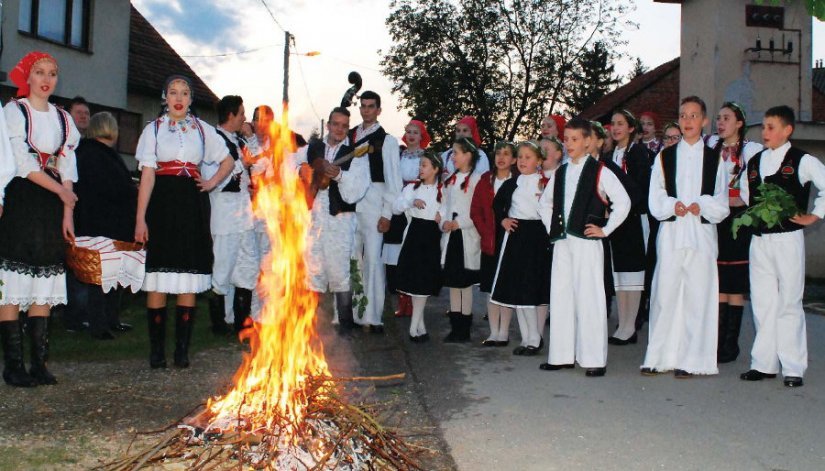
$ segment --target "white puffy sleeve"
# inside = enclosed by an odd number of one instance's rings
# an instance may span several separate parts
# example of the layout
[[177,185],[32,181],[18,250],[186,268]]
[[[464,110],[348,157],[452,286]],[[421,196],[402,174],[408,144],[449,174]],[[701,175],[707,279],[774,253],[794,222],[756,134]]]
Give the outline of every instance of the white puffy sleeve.
[[382,196],[383,203],[382,205],[381,216],[385,218],[390,219],[393,213],[393,206],[396,199],[403,187],[403,183],[400,172],[400,148],[398,142],[394,137],[387,135],[382,146],[383,169],[385,185],[384,192]]
[[8,184],[16,175],[17,168],[14,155],[9,141],[5,117],[4,113],[0,113],[0,206],[4,204],[5,188]]
[[41,170],[36,157],[29,152],[29,147],[25,142],[27,130],[26,131],[25,120],[22,112],[14,101],[10,101],[4,108],[4,114],[8,136],[9,143],[13,154],[16,168],[16,176],[27,178],[29,173],[36,172]]
[[[655,159],[652,169],[648,200],[648,207],[650,214],[658,220],[663,221],[675,215],[675,205],[679,201],[675,198],[668,196],[665,186],[664,173],[662,167],[662,153],[660,152]],[[724,176],[721,180],[725,181]]]
[[220,164],[225,158],[229,157],[229,151],[224,140],[218,135],[216,130],[210,125],[197,118],[201,126],[202,126],[204,142],[204,149],[203,162],[207,164],[214,163]]
[[728,175],[723,161],[720,158],[717,167],[716,180],[713,195],[700,195],[698,201],[700,208],[700,215],[713,224],[718,224],[728,216],[730,212],[728,193]]
[[346,202],[353,205],[363,198],[367,191],[371,182],[369,162],[367,157],[353,159],[348,170],[341,170],[340,178],[338,181],[338,188],[342,198]]
[[622,224],[629,214],[631,207],[631,200],[626,190],[617,177],[611,170],[602,167],[599,182],[599,190],[606,194],[611,203],[611,211],[607,223],[602,229],[606,237],[609,236],[618,226]]
[[155,124],[154,120],[145,126],[138,141],[135,157],[138,163],[138,171],[145,167],[157,169],[156,141]]
[[76,150],[80,140],[80,134],[74,123],[73,119],[64,111],[58,110],[58,113],[66,113],[67,121],[69,128],[68,137],[63,149],[63,156],[57,160],[57,165],[62,181],[67,181],[78,182],[78,176],[76,162]]

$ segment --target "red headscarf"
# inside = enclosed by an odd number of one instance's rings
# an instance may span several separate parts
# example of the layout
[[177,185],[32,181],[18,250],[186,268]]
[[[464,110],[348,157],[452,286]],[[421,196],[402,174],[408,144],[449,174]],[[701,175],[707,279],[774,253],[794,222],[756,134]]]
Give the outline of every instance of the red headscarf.
[[476,119],[472,116],[465,116],[456,124],[462,124],[466,125],[470,128],[472,132],[472,136],[473,140],[477,146],[481,146],[481,139]]
[[53,62],[57,65],[57,61],[48,53],[37,51],[33,51],[22,58],[9,75],[10,79],[18,88],[16,97],[27,97],[30,92],[29,85],[27,82],[34,64],[42,60],[49,60]]
[[[421,137],[420,147],[423,149],[427,148],[431,141],[431,137],[428,132],[425,123],[421,121],[417,120],[411,120],[408,124],[418,127]],[[405,144],[408,144],[406,138],[406,132],[402,139]]]
[[554,114],[549,116],[555,123],[557,128],[558,134],[558,139],[562,142],[564,142],[564,133],[567,120],[563,116],[556,114]]
[[640,121],[642,119],[641,118],[646,116],[648,117],[653,121],[655,130],[656,129],[658,129],[659,124],[659,120],[658,116],[655,112],[651,111],[646,111],[642,113],[641,113],[639,117]]

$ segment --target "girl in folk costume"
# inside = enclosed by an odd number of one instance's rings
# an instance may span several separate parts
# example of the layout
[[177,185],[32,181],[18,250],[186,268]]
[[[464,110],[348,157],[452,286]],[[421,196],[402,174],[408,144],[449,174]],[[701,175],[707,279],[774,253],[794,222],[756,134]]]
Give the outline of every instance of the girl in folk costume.
[[544,117],[540,125],[540,139],[551,138],[555,138],[562,142],[564,139],[564,131],[566,123],[566,119],[562,116],[557,114],[554,114]]
[[470,340],[470,331],[472,324],[472,286],[478,283],[480,278],[480,237],[470,217],[471,200],[481,175],[474,171],[479,160],[479,149],[468,137],[458,138],[453,146],[453,157],[456,169],[444,183],[444,195],[445,199],[441,228],[444,233],[442,237],[442,262],[444,278],[444,285],[450,288],[450,310],[449,315],[451,330],[444,342],[466,342]]
[[[470,215],[476,229],[480,235],[481,245],[480,292],[491,293],[499,253],[504,235],[504,230],[500,223],[506,214],[495,214],[493,206],[494,197],[504,183],[514,176],[513,167],[515,162],[516,148],[513,143],[502,141],[495,144],[495,170],[482,174],[472,198]],[[490,300],[487,304],[490,329],[490,336],[481,343],[485,346],[507,346],[509,342],[509,327],[513,312],[511,308],[494,303]]]
[[678,123],[672,122],[667,122],[663,128],[663,149],[678,144],[682,137],[682,134],[680,129]]
[[528,141],[519,144],[517,165],[520,175],[505,182],[493,201],[496,212],[507,216],[500,222],[506,233],[502,242],[501,253],[492,289],[491,302],[516,309],[523,343],[513,351],[514,355],[535,356],[541,348],[541,331],[545,323],[538,324],[537,306],[545,306],[549,303],[550,289],[549,243],[548,234],[542,222],[539,210],[539,200],[548,180],[540,170],[544,155],[537,143]]
[[[412,120],[405,128],[405,133],[402,139],[405,145],[401,147],[399,169],[404,186],[418,182],[422,155],[431,142],[431,138],[423,122],[416,120]],[[407,224],[407,218],[402,211],[391,219],[390,229],[384,236],[384,244],[382,248],[382,257],[386,265],[387,288],[390,293],[397,291],[398,270],[397,263],[401,248],[402,237]],[[409,295],[399,292],[398,299],[398,309],[395,313],[396,317],[408,317],[412,315],[412,299]]]
[[647,211],[647,197],[650,175],[649,151],[643,145],[634,143],[634,139],[638,126],[635,118],[628,110],[618,110],[612,117],[612,135],[617,145],[612,154],[612,160],[629,178],[635,185],[641,197],[636,198],[630,214],[609,238],[614,274],[614,282],[617,300],[619,321],[617,329],[609,339],[609,344],[622,345],[636,342],[636,318],[639,308],[645,281],[645,247],[649,229],[646,215]]
[[639,124],[641,128],[641,144],[648,148],[652,156],[654,156],[662,149],[662,142],[657,137],[658,115],[651,111],[644,111],[639,117]]
[[[0,280],[3,284],[0,302],[0,329],[5,363],[3,378],[8,385],[23,387],[57,383],[56,378],[45,368],[48,357],[48,318],[51,305],[67,303],[64,264],[65,240],[74,239],[73,209],[77,198],[73,190],[73,182],[77,181],[75,149],[81,137],[68,113],[48,103],[58,81],[58,66],[54,57],[42,52],[32,52],[25,56],[9,75],[18,88],[17,97],[23,97],[6,104],[4,111],[5,123],[0,123],[0,189],[5,188],[5,202],[0,192],[0,257]],[[19,314],[20,310],[28,310],[26,331],[31,339],[31,368],[26,372],[23,362],[23,350]]]
[[[455,139],[466,138],[470,139],[474,145],[478,150],[479,158],[477,163],[474,168],[474,173],[480,175],[490,170],[490,164],[487,155],[481,148],[481,139],[476,118],[472,116],[465,116],[457,122],[455,129]],[[444,152],[441,156],[445,166],[443,174],[444,180],[456,171],[456,166],[453,159],[454,153],[452,148]]]
[[406,185],[393,205],[393,212],[397,214],[407,213],[411,220],[405,231],[401,250],[398,259],[397,290],[411,298],[412,316],[409,331],[410,340],[417,343],[430,340],[424,324],[424,310],[428,296],[437,296],[440,292],[442,284],[440,274],[440,246],[441,232],[438,225],[441,221],[442,186],[440,180],[443,165],[439,156],[429,150],[421,155],[419,166],[420,180]]
[[[195,312],[195,294],[210,290],[213,259],[209,219],[210,213],[208,193],[231,173],[234,163],[223,140],[212,127],[195,116],[189,110],[193,97],[191,81],[182,75],[173,75],[167,79],[163,93],[163,108],[158,118],[145,127],[138,141],[136,156],[141,173],[135,230],[135,241],[147,243],[146,275],[142,289],[147,292],[147,314],[150,342],[150,365],[153,369],[166,367],[165,351],[166,305],[167,294],[177,294],[174,365],[183,368],[189,367],[188,349],[191,337]],[[202,179],[199,169],[201,162],[221,162],[218,171],[208,180]]]
[[545,156],[541,168],[543,175],[547,178],[551,178],[555,171],[562,162],[564,154],[563,144],[559,139],[555,137],[539,139],[539,145]]
[[741,106],[733,102],[725,102],[720,109],[716,121],[718,134],[708,139],[708,145],[721,155],[728,177],[728,198],[731,212],[717,227],[719,253],[717,259],[719,279],[719,329],[717,359],[720,364],[735,361],[739,353],[738,341],[745,299],[744,295],[749,292],[749,260],[750,235],[741,231],[737,239],[733,239],[731,227],[734,218],[745,209],[745,204],[740,195],[740,177],[744,172],[751,157],[755,155],[763,149],[762,145],[745,140],[746,128],[746,116]]

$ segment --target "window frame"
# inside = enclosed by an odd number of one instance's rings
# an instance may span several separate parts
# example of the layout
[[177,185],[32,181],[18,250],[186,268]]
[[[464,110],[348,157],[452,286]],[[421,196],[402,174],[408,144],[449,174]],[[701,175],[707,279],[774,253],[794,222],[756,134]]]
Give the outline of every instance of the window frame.
[[[65,47],[86,52],[91,52],[90,43],[91,16],[92,0],[64,0],[66,9],[64,20],[64,29],[62,41],[40,35],[38,30],[39,20],[39,12],[40,0],[30,0],[30,23],[28,26],[28,31],[21,29],[20,18],[18,13],[18,33],[20,34]],[[72,24],[75,2],[82,2],[82,20],[81,45],[76,45],[72,44]],[[20,8],[24,8],[21,2]]]

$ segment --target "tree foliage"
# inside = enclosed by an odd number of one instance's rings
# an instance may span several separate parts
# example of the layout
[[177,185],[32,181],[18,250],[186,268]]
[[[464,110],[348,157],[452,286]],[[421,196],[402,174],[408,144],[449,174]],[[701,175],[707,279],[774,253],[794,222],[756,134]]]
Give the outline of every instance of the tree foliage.
[[[804,0],[807,9],[810,14],[821,21],[825,21],[825,0]],[[770,0],[769,3],[775,5],[780,5],[782,2],[782,0]],[[765,0],[756,0],[756,4],[761,4],[765,3]],[[803,1],[801,0],[794,0],[797,1]]]
[[393,91],[401,96],[399,108],[410,110],[412,116],[425,120],[435,141],[442,145],[452,138],[452,125],[462,115],[471,114],[477,117],[483,140],[489,144],[494,140],[536,135],[542,117],[553,112],[560,112],[578,84],[575,78],[582,57],[596,41],[601,41],[606,50],[614,50],[625,43],[620,34],[630,23],[625,19],[632,6],[618,0],[392,0],[390,17],[386,21],[393,45],[383,52],[382,71],[394,84]]
[[573,87],[565,101],[570,111],[574,114],[580,113],[606,95],[613,87],[619,83],[619,79],[615,74],[615,67],[612,63],[610,53],[604,43],[600,40],[593,43],[592,47],[584,51],[577,62],[573,76],[578,86]]
[[629,73],[627,79],[629,81],[644,74],[649,70],[647,66],[645,66],[641,59],[642,58],[637,57],[634,62],[633,67]]

